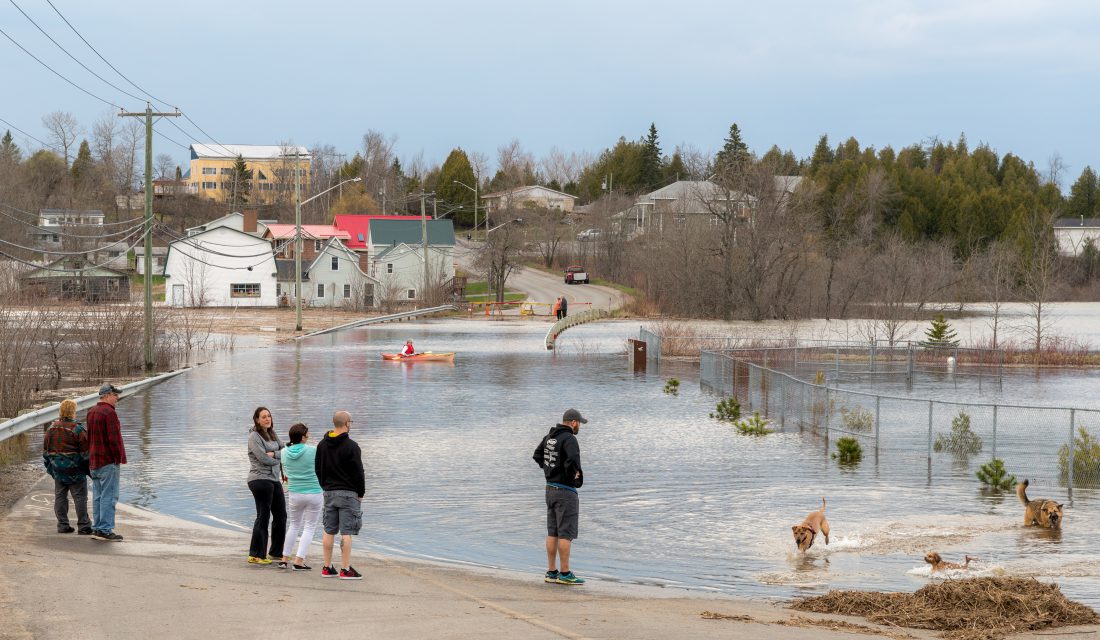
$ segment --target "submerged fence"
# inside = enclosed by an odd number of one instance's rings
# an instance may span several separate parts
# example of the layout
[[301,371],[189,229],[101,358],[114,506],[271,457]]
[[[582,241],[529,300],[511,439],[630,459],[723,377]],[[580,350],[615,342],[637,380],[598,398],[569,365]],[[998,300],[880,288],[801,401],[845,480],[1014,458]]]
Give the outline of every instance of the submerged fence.
[[930,482],[934,476],[969,476],[972,480],[979,465],[999,457],[1009,472],[1049,487],[1099,487],[1100,481],[1100,411],[1075,408],[1043,407],[922,399],[839,388],[837,383],[887,378],[922,381],[922,377],[944,381],[960,377],[979,384],[1001,384],[1003,358],[991,350],[894,349],[844,347],[804,347],[710,351],[701,353],[700,380],[705,386],[740,399],[743,414],[757,412],[770,420],[773,430],[818,435],[826,455],[831,454],[839,437],[854,437],[875,463],[922,472]]

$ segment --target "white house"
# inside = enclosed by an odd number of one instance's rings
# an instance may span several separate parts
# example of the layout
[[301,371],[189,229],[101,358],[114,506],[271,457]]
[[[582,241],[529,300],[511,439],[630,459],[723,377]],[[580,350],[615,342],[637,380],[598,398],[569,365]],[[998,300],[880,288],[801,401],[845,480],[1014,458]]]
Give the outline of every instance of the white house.
[[266,240],[226,226],[221,226],[169,243],[164,272],[166,280],[166,299],[172,306],[183,307],[228,306],[270,307],[276,306],[276,266],[270,243]]
[[1081,218],[1062,218],[1054,220],[1054,233],[1061,254],[1072,256],[1078,256],[1085,247],[1086,243],[1091,240],[1095,248],[1100,249],[1100,219],[1079,217]]
[[209,222],[186,229],[186,235],[191,236],[219,227],[227,227],[253,235],[262,236],[267,232],[268,228],[264,221],[259,221],[255,210],[248,210],[243,213],[239,212],[233,212]]
[[[377,279],[363,272],[360,268],[360,258],[358,254],[347,247],[338,238],[332,238],[327,241],[311,262],[303,265],[303,300],[311,307],[339,307],[372,308],[379,304],[378,294],[382,285]],[[279,294],[285,289],[289,293],[293,291],[293,281],[289,287],[279,283]]]
[[573,211],[576,196],[538,185],[532,185],[486,194],[481,196],[485,209],[489,214],[504,209],[521,209],[531,206],[557,210],[568,213]]
[[[425,275],[423,246],[400,243],[373,255],[371,259],[371,275],[380,285],[376,296],[378,302],[389,301],[395,302],[417,300],[421,298]],[[455,276],[453,247],[441,246],[428,246],[428,286],[441,286],[451,282]]]

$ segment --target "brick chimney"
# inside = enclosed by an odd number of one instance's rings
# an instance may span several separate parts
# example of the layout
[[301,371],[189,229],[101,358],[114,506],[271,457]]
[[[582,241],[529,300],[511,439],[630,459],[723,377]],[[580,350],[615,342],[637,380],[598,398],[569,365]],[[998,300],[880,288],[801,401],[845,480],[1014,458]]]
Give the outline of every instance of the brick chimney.
[[257,225],[258,211],[253,208],[244,208],[242,212],[243,216],[243,226],[242,230],[247,233],[255,233],[257,230]]
[[367,251],[358,252],[359,269],[364,273],[369,274],[370,272],[370,264],[369,255]]

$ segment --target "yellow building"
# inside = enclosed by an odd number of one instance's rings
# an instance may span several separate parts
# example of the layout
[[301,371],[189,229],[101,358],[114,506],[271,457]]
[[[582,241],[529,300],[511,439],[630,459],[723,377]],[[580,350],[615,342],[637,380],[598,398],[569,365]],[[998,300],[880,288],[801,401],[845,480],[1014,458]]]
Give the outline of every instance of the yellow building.
[[270,203],[275,201],[292,199],[295,188],[295,166],[299,172],[303,191],[309,186],[311,157],[306,147],[282,145],[265,145],[205,144],[197,143],[190,146],[190,168],[185,180],[188,192],[221,201],[230,199],[234,189],[233,168],[239,155],[253,173],[248,199],[249,203]]

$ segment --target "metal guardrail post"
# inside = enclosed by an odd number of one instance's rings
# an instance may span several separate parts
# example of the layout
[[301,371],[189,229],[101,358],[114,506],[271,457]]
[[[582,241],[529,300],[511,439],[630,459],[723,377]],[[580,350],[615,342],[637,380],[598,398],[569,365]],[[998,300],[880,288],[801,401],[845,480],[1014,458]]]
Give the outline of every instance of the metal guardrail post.
[[1072,495],[1074,480],[1074,454],[1075,444],[1074,440],[1075,434],[1075,409],[1070,409],[1070,424],[1068,446],[1067,485]]

